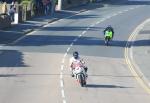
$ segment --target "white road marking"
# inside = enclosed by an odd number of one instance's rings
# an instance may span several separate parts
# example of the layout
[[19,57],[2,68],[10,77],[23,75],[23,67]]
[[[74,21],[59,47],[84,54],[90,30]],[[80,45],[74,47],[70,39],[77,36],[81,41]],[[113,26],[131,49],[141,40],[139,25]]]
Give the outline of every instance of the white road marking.
[[66,98],[65,97],[64,89],[61,90],[62,98]]
[[[67,53],[68,53],[70,49],[70,46],[67,50]],[[67,55],[66,53],[66,57]]]
[[118,14],[122,14],[124,12],[120,11],[119,10]]
[[[63,71],[64,67],[64,65],[61,65],[61,71]],[[63,60],[64,60],[64,59],[63,58]]]
[[[66,53],[64,54],[64,58],[67,56],[67,52],[68,52],[70,48],[68,48]],[[64,59],[63,61],[62,63],[64,63]]]
[[111,16],[117,16],[119,14],[115,13]]
[[88,31],[84,31],[83,30],[82,35],[86,33]]
[[72,42],[70,46],[71,47],[75,44]]
[[63,100],[63,103],[66,103],[66,100]]
[[62,71],[60,74],[60,79],[64,78],[63,77]]
[[60,84],[63,89],[64,85],[64,84],[62,80],[60,80]]
[[63,64],[65,60],[63,58],[62,63]]
[[126,10],[123,11],[125,12],[130,11],[128,9]]
[[78,37],[80,38],[82,36],[81,33]]
[[100,21],[96,22],[96,25],[100,23],[98,22]]
[[86,30],[88,31],[90,28],[89,26]]
[[90,24],[90,28],[95,26],[96,23],[95,23],[91,25]]
[[77,38],[72,41],[75,42],[79,39]]
[[107,16],[106,19],[108,19],[112,17],[113,16]]

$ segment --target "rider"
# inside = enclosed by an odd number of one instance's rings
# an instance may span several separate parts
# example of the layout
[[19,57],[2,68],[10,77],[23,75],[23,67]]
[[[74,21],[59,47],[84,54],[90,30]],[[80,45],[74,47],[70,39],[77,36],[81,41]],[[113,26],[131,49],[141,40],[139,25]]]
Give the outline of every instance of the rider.
[[[87,73],[87,69],[89,69],[85,66],[84,65],[83,58],[82,60],[79,56],[79,54],[76,50],[74,53],[73,51],[73,57],[70,58],[70,69],[72,73],[72,77],[74,77],[73,70],[76,68],[73,67],[73,63],[76,62],[77,62],[80,63],[78,62],[82,63],[83,67],[85,71],[85,73]],[[87,77],[87,74],[86,75]]]
[[[110,26],[112,25],[108,25],[105,29],[104,32],[104,36],[106,37],[107,36],[111,37],[109,38],[112,39],[114,35],[114,29]],[[105,39],[106,39],[107,38],[105,38]]]

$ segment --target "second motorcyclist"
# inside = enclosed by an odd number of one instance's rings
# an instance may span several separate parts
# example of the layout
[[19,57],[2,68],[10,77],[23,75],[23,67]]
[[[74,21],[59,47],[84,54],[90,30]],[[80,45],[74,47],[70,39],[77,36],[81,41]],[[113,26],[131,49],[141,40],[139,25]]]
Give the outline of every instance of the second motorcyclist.
[[114,30],[112,26],[110,25],[109,25],[105,28],[104,32],[105,40],[107,36],[111,38],[108,39],[113,39],[114,35]]
[[70,58],[70,70],[72,74],[71,74],[73,78],[74,76],[73,71],[75,70],[74,63],[82,63],[82,65],[86,74],[85,74],[87,77],[87,72],[88,68],[84,65],[86,63],[83,61],[84,60],[79,57],[79,53],[76,51],[74,52],[73,53],[73,57]]

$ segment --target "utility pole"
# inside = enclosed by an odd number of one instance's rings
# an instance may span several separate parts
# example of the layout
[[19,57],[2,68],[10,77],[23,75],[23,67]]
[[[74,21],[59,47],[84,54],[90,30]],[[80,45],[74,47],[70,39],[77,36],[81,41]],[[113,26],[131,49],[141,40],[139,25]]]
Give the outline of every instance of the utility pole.
[[58,10],[62,10],[62,0],[58,0]]

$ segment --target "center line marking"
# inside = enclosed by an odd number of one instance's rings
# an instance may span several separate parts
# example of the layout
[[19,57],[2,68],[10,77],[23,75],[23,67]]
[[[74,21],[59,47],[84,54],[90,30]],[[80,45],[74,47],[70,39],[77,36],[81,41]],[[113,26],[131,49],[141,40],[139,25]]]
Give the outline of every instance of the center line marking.
[[63,89],[61,90],[62,98],[65,98],[64,90]]
[[88,31],[83,31],[81,36],[87,32]]
[[61,65],[61,69],[63,72],[64,66],[64,65]]
[[60,82],[61,87],[64,87],[63,82],[61,79]]

